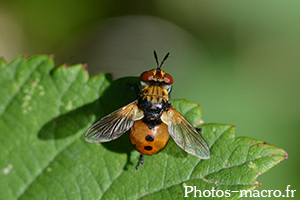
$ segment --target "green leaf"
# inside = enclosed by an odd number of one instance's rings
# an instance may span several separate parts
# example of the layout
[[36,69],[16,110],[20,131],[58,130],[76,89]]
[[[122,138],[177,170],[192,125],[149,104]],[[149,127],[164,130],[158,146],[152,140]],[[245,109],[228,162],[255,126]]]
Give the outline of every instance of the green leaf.
[[[86,142],[83,137],[88,127],[98,119],[116,109],[129,103],[135,99],[136,95],[130,86],[139,82],[138,78],[130,77],[113,81],[110,75],[104,74],[89,78],[85,66],[81,64],[69,67],[64,65],[54,69],[54,62],[49,56],[39,55],[26,59],[21,56],[7,64],[1,59],[0,64],[0,154],[1,158],[0,169],[0,199],[141,199],[160,199],[182,198],[185,194],[185,189],[189,186],[196,186],[197,190],[248,190],[252,190],[258,187],[257,177],[271,168],[287,157],[286,152],[279,148],[258,140],[243,137],[239,138],[234,137],[234,126],[217,124],[202,124],[200,107],[195,103],[183,100],[176,100],[172,102],[175,108],[179,110],[192,124],[202,129],[203,135],[211,148],[211,158],[207,160],[202,160],[186,153],[171,140],[163,151],[153,156],[145,156],[145,165],[140,167],[139,172],[133,171],[138,160],[139,154],[132,146],[127,132],[119,139],[106,143],[90,144]],[[238,199],[240,194],[232,193],[230,199]],[[188,196],[193,198],[193,191]]]

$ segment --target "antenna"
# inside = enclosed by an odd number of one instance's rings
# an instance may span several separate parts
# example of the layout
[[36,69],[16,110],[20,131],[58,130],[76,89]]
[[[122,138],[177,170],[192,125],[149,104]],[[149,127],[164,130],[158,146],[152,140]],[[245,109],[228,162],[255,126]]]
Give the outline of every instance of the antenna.
[[157,69],[161,68],[159,66],[159,62],[157,54],[155,50],[154,51],[154,55],[157,65]]
[[166,60],[168,57],[170,53],[170,52],[167,53],[164,58],[160,65],[159,66],[159,62],[157,54],[155,50],[154,51],[154,55],[157,65],[157,69],[160,69],[161,68],[163,64]]
[[168,57],[170,53],[169,51],[165,56],[159,67],[160,69],[161,67]]

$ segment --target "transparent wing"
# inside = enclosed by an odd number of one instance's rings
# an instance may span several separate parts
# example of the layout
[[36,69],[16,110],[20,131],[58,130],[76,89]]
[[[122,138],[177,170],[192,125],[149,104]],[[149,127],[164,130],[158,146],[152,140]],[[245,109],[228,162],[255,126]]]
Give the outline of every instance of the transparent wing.
[[171,136],[177,144],[179,146],[184,150],[189,153],[198,157],[202,159],[208,159],[210,156],[210,152],[209,147],[207,143],[200,133],[173,107],[172,106],[169,110],[162,115],[162,121],[168,125],[168,129]]
[[92,143],[101,142],[105,142],[110,141],[116,139],[122,135],[125,132],[131,128],[134,122],[137,118],[141,118],[143,114],[142,114],[137,105],[136,106],[137,101],[135,101],[119,109],[104,117],[90,127],[87,131],[85,135],[85,140],[88,142]]

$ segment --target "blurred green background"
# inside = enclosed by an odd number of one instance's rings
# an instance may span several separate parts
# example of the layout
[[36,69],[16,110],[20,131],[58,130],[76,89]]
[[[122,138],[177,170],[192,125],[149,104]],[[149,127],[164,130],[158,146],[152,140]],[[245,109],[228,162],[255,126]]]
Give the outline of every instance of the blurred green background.
[[[210,1],[192,0],[188,1],[174,0],[125,1],[115,0],[106,1],[86,0],[0,0],[0,55],[9,61],[22,52],[28,55],[39,54],[54,54],[57,66],[63,63],[72,64],[86,62],[91,75],[104,72],[113,73],[115,78],[126,76],[139,76],[141,72],[156,67],[152,50],[156,50],[160,58],[170,51],[170,57],[162,68],[174,77],[172,99],[187,99],[201,104],[205,123],[215,122],[236,125],[236,137],[244,136],[262,140],[282,148],[288,153],[289,158],[257,179],[262,185],[259,190],[285,190],[287,185],[291,185],[290,189],[296,190],[300,189],[299,175],[300,155],[299,141],[300,137],[300,34],[300,1],[295,0],[285,1],[274,0],[258,1]],[[298,190],[294,196],[299,197]]]

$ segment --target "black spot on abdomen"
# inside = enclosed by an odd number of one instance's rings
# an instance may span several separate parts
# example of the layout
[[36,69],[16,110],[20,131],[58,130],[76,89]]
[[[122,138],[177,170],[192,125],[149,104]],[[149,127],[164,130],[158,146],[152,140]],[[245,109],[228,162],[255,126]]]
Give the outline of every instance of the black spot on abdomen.
[[151,151],[152,149],[152,147],[150,146],[145,146],[144,149],[148,151]]
[[154,141],[154,137],[151,135],[147,135],[145,138],[146,141],[150,142]]

